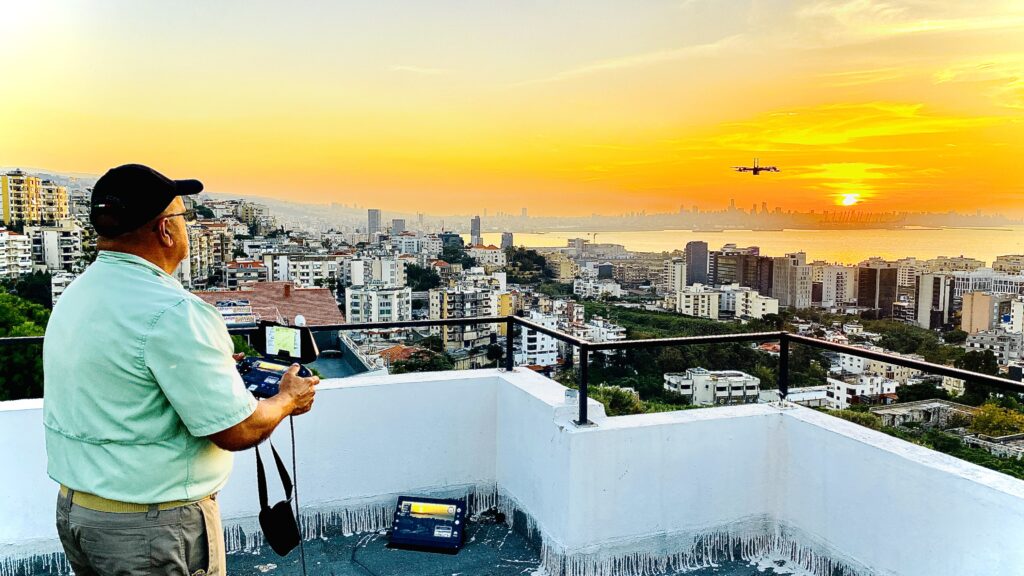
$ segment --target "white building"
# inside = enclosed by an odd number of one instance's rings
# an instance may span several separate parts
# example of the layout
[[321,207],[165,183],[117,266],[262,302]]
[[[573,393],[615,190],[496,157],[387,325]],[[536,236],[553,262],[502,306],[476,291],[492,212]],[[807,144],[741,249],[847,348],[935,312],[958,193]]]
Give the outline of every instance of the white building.
[[387,257],[374,257],[347,259],[343,261],[342,272],[343,281],[347,284],[353,286],[362,286],[368,284],[375,283],[386,286],[398,287],[405,286],[407,282],[406,273],[407,259],[389,256]]
[[1019,298],[1011,302],[1011,319],[1007,331],[1015,333],[1020,333],[1024,332],[1024,299],[1019,299]]
[[301,288],[328,286],[332,279],[336,281],[339,276],[340,262],[343,256],[335,254],[289,253],[269,253],[263,255],[263,263],[267,266],[269,276],[271,281],[290,281]]
[[32,246],[31,239],[26,235],[10,231],[0,226],[0,279],[12,279],[32,272]]
[[51,275],[51,307],[56,304],[62,294],[67,287],[78,275],[66,272],[56,272]]
[[676,312],[687,315],[718,320],[720,305],[719,306],[720,293],[701,284],[697,283],[686,287],[676,295]]
[[[521,330],[519,346],[515,356],[517,365],[532,366],[552,366],[557,364],[558,354],[558,341],[552,337],[530,329],[525,328]],[[558,325],[558,317],[552,314],[546,314],[531,310],[527,319],[548,328],[556,329]]]
[[82,254],[82,243],[83,229],[72,219],[68,218],[60,221],[54,226],[25,226],[25,233],[32,241],[33,260],[37,265],[45,266],[48,271],[77,271]]
[[757,291],[747,287],[741,287],[738,283],[720,286],[716,291],[720,294],[719,303],[719,311],[730,313],[739,318],[762,318],[768,314],[778,314],[779,304],[777,299],[761,295]]
[[831,378],[826,378],[829,389],[826,394],[829,407],[835,409],[846,409],[855,404],[887,404],[892,402],[898,386],[897,382],[881,376],[862,374],[848,382]]
[[411,287],[402,287],[386,286],[378,284],[359,285],[345,288],[345,309],[346,321],[352,323],[402,321],[412,320],[412,302]]
[[665,260],[663,264],[662,279],[662,288],[665,294],[674,294],[680,292],[686,285],[686,262],[684,258],[677,257]]
[[822,283],[822,293],[820,305],[823,308],[832,308],[856,301],[856,292],[857,286],[856,281],[857,267],[833,265],[814,266],[814,277],[813,281]]
[[664,388],[687,397],[692,404],[705,405],[744,404],[758,402],[760,379],[739,371],[709,371],[703,368],[690,368],[684,373],[664,373]]
[[999,365],[1004,366],[1021,359],[1024,346],[1024,335],[1005,331],[999,328],[977,332],[968,336],[965,345],[967,351],[991,351],[995,356]]
[[227,288],[232,289],[258,282],[264,282],[269,281],[269,272],[268,267],[259,261],[251,260],[237,260],[225,264],[225,283]]
[[506,264],[506,256],[504,251],[493,245],[489,245],[475,244],[465,250],[469,256],[475,259],[478,265],[491,268],[498,267],[504,267]]
[[996,294],[1024,294],[1024,275],[1018,274],[1009,274],[997,272],[990,268],[983,268],[967,272],[958,272],[953,274],[954,282],[954,296],[961,299],[964,294],[971,292],[990,292]]
[[621,297],[622,293],[621,285],[611,280],[589,277],[575,279],[573,283],[573,293],[583,298],[593,298],[598,299],[604,296],[615,297]]
[[799,309],[811,307],[812,293],[812,267],[806,264],[806,254],[801,252],[787,254],[783,257],[774,257],[773,262],[773,275],[772,296],[779,300],[779,306]]

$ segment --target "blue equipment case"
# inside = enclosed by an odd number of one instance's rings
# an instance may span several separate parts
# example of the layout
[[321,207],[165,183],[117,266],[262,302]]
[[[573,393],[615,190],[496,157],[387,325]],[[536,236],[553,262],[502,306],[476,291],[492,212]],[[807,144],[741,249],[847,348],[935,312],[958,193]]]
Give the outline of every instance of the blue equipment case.
[[465,534],[465,513],[466,503],[462,500],[399,496],[388,546],[421,550],[455,553],[463,546]]

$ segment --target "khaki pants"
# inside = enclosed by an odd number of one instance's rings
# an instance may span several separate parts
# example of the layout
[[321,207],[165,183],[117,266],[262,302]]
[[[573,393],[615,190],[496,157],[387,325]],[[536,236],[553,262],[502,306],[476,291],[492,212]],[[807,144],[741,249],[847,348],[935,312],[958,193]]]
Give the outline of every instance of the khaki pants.
[[67,497],[58,495],[56,521],[58,534],[69,562],[76,576],[136,576],[140,575],[225,576],[225,550],[218,504],[213,497],[168,510],[158,510],[154,505],[149,512],[133,513],[119,513],[101,512],[72,505],[70,492]]

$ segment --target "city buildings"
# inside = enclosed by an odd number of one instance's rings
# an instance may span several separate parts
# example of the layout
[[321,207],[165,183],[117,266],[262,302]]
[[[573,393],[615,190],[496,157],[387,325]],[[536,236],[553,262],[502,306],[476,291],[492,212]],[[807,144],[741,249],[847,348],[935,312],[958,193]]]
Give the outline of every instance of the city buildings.
[[475,260],[478,265],[490,268],[504,267],[506,264],[506,255],[504,251],[493,245],[484,245],[477,243],[471,246],[466,250],[467,254]]
[[501,245],[500,247],[503,251],[514,247],[514,238],[512,232],[502,232],[501,241]]
[[864,262],[858,267],[857,292],[857,305],[875,311],[878,318],[891,318],[893,314],[893,304],[897,301],[898,289],[899,267],[894,263],[879,261]]
[[782,257],[775,257],[773,261],[773,279],[771,296],[779,300],[779,307],[804,308],[811,308],[812,296],[812,269],[806,262],[806,254],[802,252],[788,254]]
[[347,321],[353,323],[401,321],[412,320],[412,292],[410,287],[383,286],[377,283],[368,283],[363,285],[346,287],[345,292],[345,314]]
[[700,241],[691,241],[686,244],[684,252],[684,257],[686,264],[686,285],[699,284],[707,285],[709,280],[708,271],[708,246],[706,242]]
[[483,244],[481,230],[481,221],[479,216],[474,216],[471,220],[471,244],[475,246]]
[[622,297],[622,286],[612,280],[588,277],[586,278],[576,278],[573,282],[573,293],[582,298],[590,298],[599,299],[605,296],[612,297]]
[[31,239],[33,260],[36,264],[50,271],[78,272],[83,254],[83,230],[72,218],[65,218],[52,225],[44,226],[38,225],[25,227],[25,235]]
[[961,317],[961,329],[970,334],[986,331],[999,327],[1005,317],[1009,318],[1011,311],[1011,304],[1015,299],[1014,295],[985,292],[968,292],[963,295]]
[[992,265],[992,269],[996,272],[1000,272],[1010,274],[1024,274],[1024,254],[1018,254],[1014,255],[1001,255],[996,258]]
[[719,319],[719,300],[721,295],[718,291],[700,284],[694,284],[686,287],[675,295],[676,300],[675,311],[681,314],[715,320]]
[[919,276],[916,283],[915,295],[916,313],[916,324],[920,327],[928,329],[936,329],[944,327],[951,322],[954,302],[954,286],[952,276],[945,274],[929,274]]
[[[516,363],[520,365],[544,367],[556,365],[558,360],[558,341],[551,337],[528,328],[520,331],[519,345],[516,354]],[[556,329],[558,325],[558,317],[552,314],[546,314],[536,311],[530,311],[526,318],[547,328]]]
[[368,209],[368,218],[367,231],[368,241],[373,242],[376,240],[377,236],[381,231],[381,211],[378,209]]
[[851,405],[872,404],[891,404],[897,400],[896,392],[898,383],[883,376],[867,374],[859,374],[845,379],[827,378],[829,389],[826,394],[828,406],[833,409],[848,409]]
[[256,260],[236,260],[225,264],[225,283],[227,288],[231,289],[235,289],[258,282],[266,282],[270,280],[269,271],[268,267],[260,261]]
[[0,279],[14,279],[32,271],[32,242],[28,236],[0,227]]
[[[495,315],[498,304],[498,299],[492,290],[481,288],[457,286],[456,287],[431,289],[428,294],[429,308],[429,318],[434,319],[457,318]],[[492,336],[497,334],[496,327],[488,324],[465,326],[431,326],[431,333],[440,336],[446,350],[455,350],[485,346],[491,342]]]
[[1006,366],[1022,359],[1022,347],[1024,347],[1024,334],[1008,332],[1000,328],[982,330],[971,334],[967,338],[965,345],[968,351],[990,352],[996,357],[997,363],[1001,366]]
[[760,380],[748,374],[735,370],[711,371],[702,368],[691,368],[682,373],[665,373],[663,387],[684,397],[692,404],[703,405],[725,405],[754,403],[758,402]]
[[70,217],[69,199],[66,187],[19,170],[12,170],[0,176],[0,223],[9,225],[14,224],[53,223]]

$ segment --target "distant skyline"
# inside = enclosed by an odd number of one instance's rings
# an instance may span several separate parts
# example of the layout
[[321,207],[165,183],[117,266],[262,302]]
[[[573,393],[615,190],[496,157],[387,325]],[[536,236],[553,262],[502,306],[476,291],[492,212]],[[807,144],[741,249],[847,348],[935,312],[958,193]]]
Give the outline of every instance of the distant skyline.
[[[681,206],[720,210],[732,197],[743,210],[762,203],[794,210],[925,211],[1024,214],[1024,2],[890,1],[675,0],[524,3],[388,0],[373,3],[197,2],[156,3],[67,1],[3,3],[0,16],[11,25],[0,39],[0,63],[6,71],[0,113],[0,163],[93,174],[124,162],[146,162],[173,177],[199,177],[211,192],[269,197],[311,203],[338,202],[407,213],[529,212],[535,216],[673,212]],[[783,171],[755,176],[730,170],[756,158]]]

